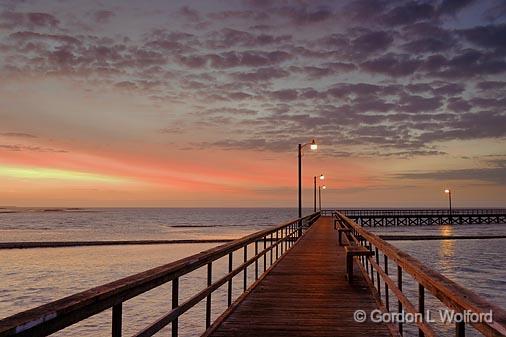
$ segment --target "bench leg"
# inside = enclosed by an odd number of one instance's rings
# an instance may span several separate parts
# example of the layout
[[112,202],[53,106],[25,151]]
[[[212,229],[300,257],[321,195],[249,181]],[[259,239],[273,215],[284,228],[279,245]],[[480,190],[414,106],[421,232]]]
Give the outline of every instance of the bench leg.
[[351,254],[347,254],[346,259],[346,276],[348,280],[349,283],[351,283],[353,279],[353,257]]

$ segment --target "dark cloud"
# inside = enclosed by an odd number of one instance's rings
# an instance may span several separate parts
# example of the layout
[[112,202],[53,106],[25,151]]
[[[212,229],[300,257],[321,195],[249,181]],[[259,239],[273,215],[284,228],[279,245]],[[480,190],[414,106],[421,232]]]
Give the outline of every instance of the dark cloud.
[[382,19],[387,25],[396,26],[410,24],[415,23],[421,21],[428,20],[434,17],[435,13],[435,9],[430,3],[426,3],[415,1],[410,1],[402,5],[395,7],[389,11],[384,15]]
[[231,74],[232,77],[239,81],[244,82],[256,82],[254,83],[269,81],[273,79],[277,79],[285,77],[289,77],[290,73],[280,68],[274,67],[268,67],[264,68],[259,68],[252,72],[239,72]]
[[368,31],[351,41],[351,48],[355,54],[362,55],[368,55],[376,52],[385,50],[392,44],[393,40],[392,34],[384,31]]
[[470,42],[478,46],[489,48],[497,48],[506,49],[506,24],[499,24],[495,25],[479,26],[468,29],[459,30],[459,33],[466,39]]
[[324,6],[312,7],[304,6],[300,6],[294,7],[286,6],[284,7],[277,8],[273,11],[277,14],[281,16],[289,19],[293,24],[298,25],[306,25],[323,22],[329,19],[334,15],[333,11],[330,7]]
[[54,29],[58,28],[61,22],[54,16],[52,14],[39,12],[23,12],[5,11],[0,14],[0,28],[13,29],[40,29],[38,28]]
[[227,49],[240,46],[243,47],[258,47],[275,44],[279,44],[284,42],[288,42],[292,39],[291,35],[284,35],[276,36],[268,34],[261,34],[257,35],[244,31],[229,28],[225,28],[217,32],[212,32],[206,42],[206,45],[214,49],[219,49],[223,48]]
[[98,10],[100,11],[96,11],[93,13],[93,17],[95,21],[95,22],[103,24],[109,22],[109,21],[115,14],[115,13],[109,10]]
[[397,174],[392,177],[399,179],[431,180],[452,181],[460,180],[469,181],[481,181],[501,185],[506,185],[506,167],[499,167],[497,168],[471,168],[467,169],[445,170],[426,172],[410,172]]
[[471,4],[476,2],[476,0],[443,0],[438,8],[438,12],[441,14],[454,15],[459,11],[468,6]]
[[15,132],[2,132],[4,133],[0,133],[0,136],[8,137],[21,138],[38,138],[38,137],[32,134],[27,133]]
[[389,54],[384,56],[364,62],[360,64],[361,69],[367,72],[380,74],[387,75],[393,77],[399,77],[412,75],[419,68],[423,61],[411,58],[408,54],[395,55],[397,54]]

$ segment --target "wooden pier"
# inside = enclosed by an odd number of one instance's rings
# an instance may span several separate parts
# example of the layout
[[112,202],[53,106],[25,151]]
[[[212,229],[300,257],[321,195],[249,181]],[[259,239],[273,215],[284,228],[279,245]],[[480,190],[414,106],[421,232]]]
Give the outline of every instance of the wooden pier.
[[369,288],[363,278],[358,276],[352,285],[345,279],[345,247],[338,246],[336,233],[333,229],[331,217],[321,217],[303,237],[271,270],[242,300],[238,301],[206,335],[216,337],[241,336],[245,337],[262,336],[300,336],[304,337],[319,336],[391,336],[386,325],[372,322],[358,323],[353,319],[355,310],[361,309],[369,312],[378,308]]
[[[46,336],[107,310],[111,313],[110,332],[113,337],[124,336],[123,307],[129,300],[170,282],[172,290],[165,303],[172,304],[165,313],[149,322],[142,322],[143,328],[130,336],[139,337],[153,336],[166,327],[170,327],[172,337],[187,336],[186,331],[180,331],[179,318],[200,303],[205,302],[205,312],[201,312],[205,328],[202,336],[306,336],[310,337],[369,336],[401,336],[407,331],[405,323],[375,323],[368,317],[374,309],[383,314],[403,312],[424,317],[426,294],[431,294],[441,306],[461,313],[468,312],[479,315],[493,311],[492,321],[453,322],[455,336],[464,337],[470,327],[484,336],[506,336],[506,312],[437,272],[363,228],[340,212],[332,211],[321,211],[244,237],[183,259],[69,296],[0,320],[0,336],[35,337]],[[199,270],[207,272],[207,284],[184,301],[180,301],[180,282],[180,277]],[[418,329],[418,336],[436,336],[432,321],[422,320],[410,323],[410,329]],[[227,304],[224,313],[212,312],[212,300],[218,300]],[[406,295],[406,288],[414,283],[418,295],[416,301]],[[363,310],[368,318],[363,322],[356,321],[355,310]],[[225,298],[219,298],[215,292],[222,287],[227,289]],[[218,260],[229,262],[225,270],[216,267]],[[239,295],[232,282],[239,280],[242,286]]]

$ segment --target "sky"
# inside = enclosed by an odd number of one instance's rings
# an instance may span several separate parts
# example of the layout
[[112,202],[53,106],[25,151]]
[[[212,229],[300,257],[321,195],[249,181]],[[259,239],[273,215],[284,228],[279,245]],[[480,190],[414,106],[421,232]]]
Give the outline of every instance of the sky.
[[428,1],[364,0],[338,1],[299,0],[117,1],[0,0],[0,206],[125,207],[297,207],[297,145],[315,141],[320,145],[315,153],[306,147],[303,156],[303,205],[312,206],[313,176],[325,175],[326,190],[322,194],[323,207],[446,207],[448,201],[443,189],[451,188],[454,207],[506,207],[506,0],[450,0]]

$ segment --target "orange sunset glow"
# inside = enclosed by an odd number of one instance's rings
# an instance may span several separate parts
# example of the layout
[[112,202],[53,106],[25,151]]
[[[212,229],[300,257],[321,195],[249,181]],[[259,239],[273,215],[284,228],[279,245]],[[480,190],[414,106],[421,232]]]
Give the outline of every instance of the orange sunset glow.
[[[295,207],[297,196],[297,144],[316,139],[320,146],[316,153],[305,153],[303,161],[304,206],[312,205],[312,176],[326,173],[325,205],[332,206],[446,206],[442,188],[452,186],[456,206],[500,206],[506,203],[504,84],[504,46],[494,40],[505,26],[487,18],[479,5],[464,6],[452,15],[442,14],[432,23],[418,21],[407,27],[383,18],[367,28],[352,18],[361,9],[352,3],[321,5],[336,15],[311,16],[311,3],[291,12],[283,5],[268,16],[264,2],[247,1],[213,7],[200,3],[181,4],[154,2],[151,9],[137,12],[126,2],[123,6],[98,9],[84,2],[76,6],[43,1],[32,3],[6,2],[0,24],[0,185],[0,205],[21,206],[282,207]],[[409,41],[426,39],[437,26],[448,47],[427,45],[409,58],[407,52],[416,48]],[[436,53],[448,63],[434,65]],[[466,56],[471,63],[460,65],[457,61]],[[490,34],[483,43],[476,34]],[[483,55],[477,62],[470,55]],[[31,13],[42,13],[35,21]],[[478,27],[491,27],[488,33]]]

